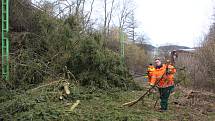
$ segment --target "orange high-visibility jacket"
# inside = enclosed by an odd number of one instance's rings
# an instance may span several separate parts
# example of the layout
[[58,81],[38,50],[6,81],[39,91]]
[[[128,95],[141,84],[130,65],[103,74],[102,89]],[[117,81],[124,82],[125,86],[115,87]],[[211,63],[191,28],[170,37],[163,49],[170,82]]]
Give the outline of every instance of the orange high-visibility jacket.
[[148,78],[148,82],[151,86],[151,80],[152,74],[155,69],[156,68],[152,65],[149,65],[147,71]]
[[[168,87],[174,85],[174,73],[176,73],[176,68],[175,70],[174,66],[165,64],[163,64],[161,68],[155,69],[152,74],[151,80],[151,84],[153,85],[158,81],[160,80],[159,84],[158,82],[158,87],[163,88]],[[168,74],[166,74],[166,72],[168,69]],[[164,75],[162,79],[161,78],[164,73]]]

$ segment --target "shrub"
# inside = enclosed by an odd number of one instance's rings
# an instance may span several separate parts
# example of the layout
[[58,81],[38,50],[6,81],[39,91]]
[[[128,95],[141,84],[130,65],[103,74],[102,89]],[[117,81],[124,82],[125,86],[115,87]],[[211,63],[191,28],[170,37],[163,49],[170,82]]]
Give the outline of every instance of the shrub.
[[101,88],[122,87],[126,88],[130,86],[129,84],[132,84],[131,80],[132,80],[131,76],[128,73],[128,71],[126,67],[120,64],[120,58],[118,54],[106,48],[99,44],[96,39],[92,37],[88,37],[82,40],[81,41],[79,47],[71,54],[71,58],[68,60],[67,65],[69,70],[77,76],[80,81],[81,85],[92,85]]

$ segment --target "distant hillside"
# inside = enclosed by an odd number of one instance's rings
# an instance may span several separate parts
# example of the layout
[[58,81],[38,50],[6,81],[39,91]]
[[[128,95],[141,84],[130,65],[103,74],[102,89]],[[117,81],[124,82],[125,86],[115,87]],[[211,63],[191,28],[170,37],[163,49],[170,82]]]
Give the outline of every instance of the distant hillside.
[[[182,49],[193,49],[191,48],[186,46],[172,45],[166,45],[164,46],[159,46],[158,49],[164,51],[181,50]],[[138,44],[137,42],[137,46],[142,47],[146,50],[149,51],[154,51],[154,50],[156,47],[150,44]]]
[[136,44],[141,47],[142,47],[146,50],[148,51],[152,51],[156,48],[152,45],[148,44]]
[[161,46],[157,48],[164,51],[169,51],[183,49],[192,49],[189,47],[184,46],[172,45],[168,45],[164,46]]

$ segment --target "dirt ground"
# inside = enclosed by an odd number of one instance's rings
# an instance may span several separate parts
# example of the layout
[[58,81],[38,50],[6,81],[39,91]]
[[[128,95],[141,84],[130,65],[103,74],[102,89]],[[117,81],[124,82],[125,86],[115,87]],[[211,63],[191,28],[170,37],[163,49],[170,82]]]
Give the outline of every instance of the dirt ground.
[[[187,119],[195,121],[199,120],[208,120],[215,121],[215,94],[210,92],[199,90],[195,90],[189,89],[179,85],[178,84],[175,88],[175,92],[171,94],[169,102],[170,106],[170,109],[173,109],[176,113],[177,118],[178,116],[178,121],[180,121],[184,120],[185,113],[184,110],[188,110],[189,112],[190,113],[186,114],[188,118],[185,119]],[[135,79],[135,82],[145,88],[148,88],[147,80],[142,77],[140,77]],[[158,102],[155,108],[159,108],[159,100]],[[155,94],[157,99],[158,97],[159,99],[159,94]]]

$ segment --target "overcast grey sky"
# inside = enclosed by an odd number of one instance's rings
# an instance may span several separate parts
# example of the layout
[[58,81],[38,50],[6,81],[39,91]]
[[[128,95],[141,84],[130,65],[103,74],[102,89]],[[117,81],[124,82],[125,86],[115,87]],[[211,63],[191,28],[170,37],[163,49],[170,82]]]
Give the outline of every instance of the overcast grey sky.
[[[135,16],[137,20],[138,24],[138,32],[143,32],[150,38],[149,42],[155,46],[158,46],[168,44],[175,44],[179,45],[192,47],[197,46],[199,40],[201,40],[205,34],[207,34],[209,28],[212,23],[215,1],[215,0],[133,0],[135,5]],[[103,9],[102,0],[95,0],[94,15],[102,18],[104,12],[101,11],[105,9]],[[116,24],[116,20],[112,20],[115,22]],[[115,0],[118,1],[120,0]]]
[[192,47],[196,45],[198,40],[206,33],[208,32],[209,26],[210,26],[212,22],[213,8],[214,0],[135,0],[137,7],[136,12],[136,16],[139,23],[140,30],[143,30],[149,37],[152,44],[157,45],[162,45],[167,43],[174,44],[183,45]]
[[[150,39],[150,43],[157,46],[168,44],[174,44],[187,46],[192,47],[198,45],[198,40],[202,39],[204,34],[207,34],[209,27],[212,23],[215,0],[133,0],[135,5],[135,16],[138,22],[138,32],[144,32]],[[93,11],[93,16],[92,18],[101,20],[96,22],[102,24],[102,18],[104,13],[103,4],[103,0],[95,0]],[[87,1],[88,5],[86,8],[90,9],[89,5],[92,0]],[[112,23],[116,23],[117,19],[117,14],[115,17]],[[122,0],[115,0],[115,2],[124,1]],[[109,0],[109,8],[110,6],[111,0]],[[38,0],[32,0],[35,1],[40,1]],[[57,1],[55,0],[49,0],[52,1]]]

